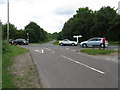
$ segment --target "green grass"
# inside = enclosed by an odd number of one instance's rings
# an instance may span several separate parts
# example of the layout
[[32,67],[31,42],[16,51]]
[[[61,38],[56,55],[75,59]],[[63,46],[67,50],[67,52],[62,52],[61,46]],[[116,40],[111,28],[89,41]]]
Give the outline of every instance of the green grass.
[[2,88],[17,88],[17,86],[12,82],[12,78],[14,77],[11,73],[10,75],[10,71],[8,69],[12,64],[13,63],[12,60],[15,56],[17,56],[26,52],[28,52],[28,50],[17,46],[11,45],[7,44],[9,43],[3,42],[3,49],[2,64]]
[[53,44],[55,45],[59,45],[59,40],[56,40]]
[[85,53],[92,55],[108,55],[115,52],[119,52],[116,50],[107,50],[99,49],[101,50],[97,49],[83,49],[79,51]]

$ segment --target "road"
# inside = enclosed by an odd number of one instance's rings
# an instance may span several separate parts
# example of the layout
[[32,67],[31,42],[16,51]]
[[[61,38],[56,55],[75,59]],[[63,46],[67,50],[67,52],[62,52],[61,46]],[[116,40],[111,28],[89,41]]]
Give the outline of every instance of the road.
[[118,58],[114,56],[108,57],[110,56],[93,56],[85,54],[78,52],[80,49],[80,47],[74,46],[61,46],[53,45],[52,42],[50,42],[45,44],[39,45],[28,45],[22,46],[29,49],[31,53],[31,55],[38,71],[40,79],[41,79],[41,83],[44,88],[117,88],[118,86]]

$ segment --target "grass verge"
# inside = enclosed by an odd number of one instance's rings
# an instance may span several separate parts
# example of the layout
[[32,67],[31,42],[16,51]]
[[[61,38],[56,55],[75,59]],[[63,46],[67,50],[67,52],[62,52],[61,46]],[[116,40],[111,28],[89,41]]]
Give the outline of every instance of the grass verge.
[[59,45],[59,40],[56,40],[53,44],[55,45]]
[[85,53],[92,55],[108,55],[115,52],[119,52],[116,50],[107,50],[99,49],[101,50],[97,49],[83,49],[79,51]]
[[17,88],[16,84],[15,86],[14,83],[13,84],[12,80],[14,76],[9,73],[11,72],[7,69],[12,65],[13,61],[12,63],[12,58],[14,58],[14,57],[24,53],[27,52],[28,52],[28,50],[17,46],[9,45],[7,42],[3,41],[3,48],[1,49],[3,49],[2,64],[2,88]]

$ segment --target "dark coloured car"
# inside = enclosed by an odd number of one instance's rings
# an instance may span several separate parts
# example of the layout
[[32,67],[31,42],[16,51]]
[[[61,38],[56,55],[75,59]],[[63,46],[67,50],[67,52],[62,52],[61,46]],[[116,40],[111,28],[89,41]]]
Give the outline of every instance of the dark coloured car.
[[9,39],[9,42],[12,46],[14,44],[14,40],[13,39]]
[[27,41],[24,39],[16,39],[14,42],[15,45],[28,45],[29,44],[28,41]]

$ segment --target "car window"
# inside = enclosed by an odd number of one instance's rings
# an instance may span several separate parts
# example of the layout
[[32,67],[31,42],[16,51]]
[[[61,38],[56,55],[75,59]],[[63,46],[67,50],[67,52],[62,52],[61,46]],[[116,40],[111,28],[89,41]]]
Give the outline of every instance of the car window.
[[67,39],[63,40],[66,41],[70,41]]
[[94,39],[90,39],[87,41],[97,41]]
[[101,39],[96,39],[96,41],[101,41]]

